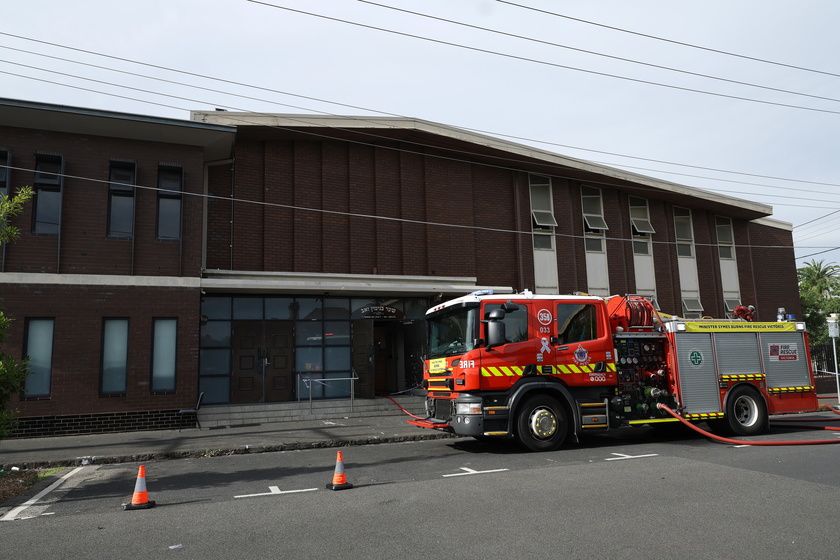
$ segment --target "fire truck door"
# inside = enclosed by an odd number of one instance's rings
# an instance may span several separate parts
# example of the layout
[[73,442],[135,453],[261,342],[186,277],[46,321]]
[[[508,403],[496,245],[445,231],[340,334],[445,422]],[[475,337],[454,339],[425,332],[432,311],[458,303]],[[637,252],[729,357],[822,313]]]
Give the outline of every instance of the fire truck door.
[[557,374],[570,377],[569,381],[575,384],[597,384],[615,382],[615,367],[607,325],[599,324],[599,316],[597,307],[589,303],[577,303],[563,302],[556,305],[556,336],[552,339],[556,353],[555,358],[555,369]]
[[[505,343],[497,346],[484,354],[481,364],[482,388],[490,390],[498,389],[503,390],[508,388],[521,376],[525,373],[526,367],[531,368],[540,359],[539,344],[533,329],[529,329],[529,323],[531,316],[527,305],[518,302],[518,309],[506,312],[503,320],[505,325]],[[500,308],[502,304],[488,303],[484,309],[484,316],[489,316],[490,311]]]

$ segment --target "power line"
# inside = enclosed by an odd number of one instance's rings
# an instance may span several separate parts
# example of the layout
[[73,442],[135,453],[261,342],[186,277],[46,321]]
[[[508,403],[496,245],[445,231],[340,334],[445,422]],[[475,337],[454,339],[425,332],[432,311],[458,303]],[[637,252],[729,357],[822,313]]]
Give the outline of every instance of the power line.
[[[217,93],[228,95],[234,95],[238,97],[242,97],[248,99],[272,103],[288,106],[290,105],[252,97],[240,94],[235,94],[214,89],[195,85],[187,84],[170,80],[166,80],[161,78],[156,78],[140,74],[106,67],[99,65],[90,64],[59,57],[26,51],[20,49],[10,48],[13,50],[20,52],[26,52],[26,53],[64,61],[101,69],[124,73],[130,75],[158,81],[180,85]],[[88,80],[103,84],[131,89],[155,95],[166,95],[155,91],[151,91],[138,88],[131,88],[128,86],[124,86],[120,84],[116,84],[99,80],[94,80],[70,74],[58,72],[53,72],[58,74],[70,77]],[[152,103],[156,105],[175,108],[173,106],[141,100],[134,99],[135,100],[139,101]],[[172,97],[183,100],[196,101],[190,98],[168,95],[168,97]],[[19,63],[9,62],[9,63],[42,70],[47,71],[39,68],[27,65],[23,65]],[[774,179],[793,181],[793,179],[774,177],[770,177]],[[651,160],[672,165],[680,165],[658,160]],[[72,47],[66,47],[62,45],[58,45],[51,43],[51,45],[72,49]],[[138,64],[144,64],[127,59],[121,59],[130,62]],[[179,71],[168,68],[160,67],[173,72],[179,72]],[[54,83],[58,85],[64,85],[67,87],[76,87],[74,86],[66,86],[66,84],[60,84],[56,82],[48,82],[50,83]],[[19,74],[11,74],[26,78],[35,79],[27,76],[23,76]],[[78,88],[88,91],[92,91],[98,93],[103,93],[84,88]],[[732,172],[721,170],[715,170],[718,171],[733,173],[740,173],[738,172]],[[100,56],[109,56],[98,53],[90,53],[92,54],[96,54]],[[632,157],[630,156],[624,156],[621,154],[613,154],[622,157]],[[744,174],[747,175],[765,177],[760,175],[752,174]],[[518,160],[508,159],[506,161],[516,162]],[[256,87],[245,84],[239,84],[248,87]],[[725,179],[712,179],[715,180],[729,181]],[[124,96],[117,96],[129,99],[133,99]],[[463,153],[467,154],[468,152],[461,151],[457,153]],[[658,172],[672,173],[674,172],[660,171]],[[770,187],[773,188],[784,188],[782,187]],[[204,77],[208,79],[215,79],[208,77]],[[698,166],[687,166],[690,167],[700,167]],[[300,109],[300,107],[290,106]],[[568,147],[575,148],[572,145]],[[640,159],[648,159],[646,158],[637,158]],[[288,92],[280,92],[285,94]],[[501,160],[504,158],[496,158]],[[708,170],[712,168],[704,168]],[[806,183],[810,181],[802,181]],[[469,154],[470,155],[476,155],[474,154]]]
[[[97,83],[148,93],[199,103],[208,103],[206,102],[180,96],[175,96],[147,90],[99,80],[95,80],[65,73],[55,72],[61,75],[87,80],[93,81]],[[467,161],[450,157],[436,156],[421,152],[415,152],[408,150],[397,148],[389,148],[402,152],[419,154],[457,161]],[[124,96],[116,96],[122,98],[151,103],[157,105],[172,108],[179,108],[171,105],[166,105]],[[473,156],[478,155],[462,150],[455,150],[448,148],[443,148],[447,151],[462,155]],[[610,183],[606,181],[600,181],[596,180],[587,182],[604,186],[620,188],[619,186]],[[63,85],[102,94],[103,92],[86,88],[78,88],[78,86],[71,86],[52,81],[40,80],[59,85]],[[525,163],[521,161],[511,158],[504,158],[493,156],[497,160],[510,163]],[[547,175],[561,179],[574,179],[573,177],[569,177],[554,173],[550,173]],[[494,166],[489,164],[481,164],[496,167],[513,171],[519,170],[516,168],[498,165]],[[425,147],[431,147],[437,149],[442,149],[436,146],[430,146],[414,142],[406,142],[404,143]],[[334,138],[328,135],[318,134],[313,134],[308,131],[304,133],[325,138]],[[385,137],[369,133],[362,133],[357,130],[356,132],[380,139]],[[292,120],[297,120],[305,124],[313,124],[305,120],[305,116],[296,119],[292,118]],[[192,86],[188,84],[179,84],[189,87],[195,87],[199,89],[207,90],[210,88],[205,88],[198,86]],[[250,112],[244,109],[236,108],[232,109],[248,112],[255,115],[259,115],[259,113]],[[243,119],[243,124],[258,124],[262,125],[262,123],[254,123]],[[0,73],[5,73],[27,78],[31,77],[0,71]],[[644,190],[655,190],[655,189],[642,186],[638,186]],[[289,130],[293,130],[292,129],[276,126],[274,128]],[[144,75],[132,74],[134,75],[154,79]],[[365,145],[373,145],[363,142],[356,142]],[[341,130],[335,127],[329,127],[334,129]],[[219,93],[218,90],[208,90],[213,91]],[[221,93],[228,94],[228,92],[219,92]],[[219,105],[217,102],[212,105]],[[300,132],[302,132],[298,129],[293,129]],[[30,78],[32,79],[41,80],[36,78]],[[87,63],[78,63],[82,65]],[[229,94],[233,96],[238,94]]]
[[739,85],[751,87],[782,93],[835,102],[840,102],[840,99],[815,95],[742,81],[656,64],[580,48],[502,31],[494,29],[470,24],[432,15],[387,5],[367,0],[356,0],[363,3],[408,14],[478,30],[545,45],[610,59],[683,74],[698,77]]
[[799,260],[825,253],[840,249],[840,247],[832,247],[834,248],[825,249],[825,250],[809,254],[799,257],[796,258],[796,260]]
[[[484,226],[468,225],[429,221],[361,213],[347,212],[279,203],[252,200],[240,198],[180,191],[181,195],[220,201],[228,203],[232,202],[288,210],[309,212],[326,215],[334,215],[352,218],[370,219],[435,227],[444,227],[521,235],[534,235],[533,230],[521,230]],[[94,178],[63,173],[47,173],[58,177],[95,183],[102,185],[108,185],[111,180]],[[733,244],[732,247],[750,249],[777,249],[794,250],[795,246],[787,245],[773,245]],[[568,234],[553,232],[552,236],[571,239],[586,239],[587,235]],[[132,186],[139,189],[155,192],[159,191],[172,192],[163,188],[137,184]],[[636,238],[610,237],[598,237],[607,241],[631,242],[640,240]],[[36,169],[4,165],[0,166],[10,170],[36,173]],[[678,245],[677,241],[667,241],[649,239],[650,243],[662,245]],[[694,247],[719,247],[714,243],[695,243]]]
[[[75,61],[58,57],[54,57],[50,55],[43,55],[49,58],[58,59],[64,61],[91,67],[129,74],[133,76],[175,84],[187,87],[191,87],[202,90],[207,91],[240,97],[248,99],[274,103],[270,101],[251,97],[239,94],[235,94],[210,88],[177,82],[170,80],[164,80],[136,73],[113,69],[97,65]],[[200,103],[207,103],[204,102],[180,96],[175,96],[154,91],[117,84],[100,80],[96,80],[71,74],[53,71],[13,62],[5,61],[5,62],[29,68],[47,71],[61,75],[74,78],[92,81],[96,83],[117,87],[163,96]],[[523,163],[518,160],[511,158],[504,158],[494,157],[499,160],[510,163]],[[461,150],[448,150],[458,154],[471,156],[475,156],[476,154]],[[812,200],[799,197],[793,197],[787,196],[783,198],[789,199],[794,198],[801,200]],[[411,144],[426,147],[431,146],[420,144],[412,141]],[[384,137],[367,133],[370,136],[380,139]],[[306,123],[305,118],[301,118],[300,121]],[[566,178],[558,175],[551,175],[560,178]],[[22,77],[26,77],[19,74],[13,74]],[[29,53],[38,55],[41,53]],[[772,197],[775,195],[764,195]],[[246,111],[245,109],[237,109],[239,110]],[[782,187],[771,187],[774,188],[784,188]],[[665,171],[665,173],[674,173],[670,172]],[[660,170],[653,171],[664,172]],[[94,90],[86,90],[89,91],[96,91]],[[287,106],[286,104],[280,104]],[[720,179],[726,181],[725,179]],[[605,184],[609,186],[606,182]]]
[[[0,35],[6,36],[82,53],[198,78],[309,100],[394,117],[409,118],[402,115],[310,96],[302,95],[287,91],[263,87],[154,64],[134,60],[13,34],[0,31]],[[581,147],[474,128],[461,127],[466,130],[514,140],[613,156],[717,172],[777,180],[828,186],[840,186],[840,184],[764,175],[667,161]],[[265,100],[183,83],[107,67],[0,45],[0,47],[35,55],[144,78],[250,99],[325,114],[333,115],[335,114],[278,102]],[[712,179],[726,181],[725,179]]]
[[504,0],[496,0],[497,2],[544,14],[566,19],[604,28],[623,33],[630,34],[668,43],[687,47],[743,59],[793,69],[835,77],[840,77],[840,74],[784,63],[716,49],[684,42],[669,39],[613,26],[603,24],[537,8]]
[[287,11],[383,32],[449,46],[520,61],[528,62],[600,76],[683,91],[774,106],[791,108],[830,114],[836,114],[840,115],[840,111],[795,105],[720,93],[635,78],[580,68],[491,50],[423,36],[343,19],[286,7],[259,0],[245,0],[252,3]]

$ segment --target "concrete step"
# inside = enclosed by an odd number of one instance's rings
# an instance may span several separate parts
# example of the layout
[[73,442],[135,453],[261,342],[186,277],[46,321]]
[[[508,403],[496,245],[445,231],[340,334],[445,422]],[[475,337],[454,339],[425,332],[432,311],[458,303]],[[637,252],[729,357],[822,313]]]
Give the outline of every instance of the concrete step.
[[393,401],[387,398],[363,399],[359,398],[353,399],[352,406],[350,399],[313,400],[310,407],[310,401],[273,403],[260,403],[236,405],[219,405],[201,406],[198,415],[202,428],[216,428],[325,419],[337,419],[355,417],[388,416],[408,416],[400,407],[415,415],[425,416],[425,396],[397,396]]

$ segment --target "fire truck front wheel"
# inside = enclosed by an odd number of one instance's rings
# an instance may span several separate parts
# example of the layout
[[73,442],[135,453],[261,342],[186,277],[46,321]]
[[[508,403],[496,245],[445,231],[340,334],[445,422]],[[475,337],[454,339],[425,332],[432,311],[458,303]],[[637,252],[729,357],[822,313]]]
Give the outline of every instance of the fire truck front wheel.
[[534,451],[549,451],[558,449],[564,442],[569,432],[568,416],[564,408],[555,398],[545,395],[536,395],[527,399],[519,408],[516,421],[517,429],[516,434],[518,442],[527,449]]
[[767,430],[769,419],[766,404],[756,390],[746,386],[740,386],[733,389],[727,400],[724,418],[715,422],[713,426],[713,431],[722,432],[726,435],[749,436],[757,435]]

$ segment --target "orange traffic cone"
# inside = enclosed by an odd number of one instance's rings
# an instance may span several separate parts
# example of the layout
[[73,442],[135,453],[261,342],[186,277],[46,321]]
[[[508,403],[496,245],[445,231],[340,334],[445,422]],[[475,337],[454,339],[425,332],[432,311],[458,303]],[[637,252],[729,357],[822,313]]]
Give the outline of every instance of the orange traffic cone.
[[145,467],[141,464],[138,474],[132,499],[131,503],[127,504],[123,504],[124,510],[146,509],[155,507],[155,501],[149,500],[147,490],[145,476],[146,478]]
[[341,451],[338,451],[335,469],[332,483],[326,485],[326,489],[338,490],[353,488],[353,485],[347,482],[343,461],[343,456]]

